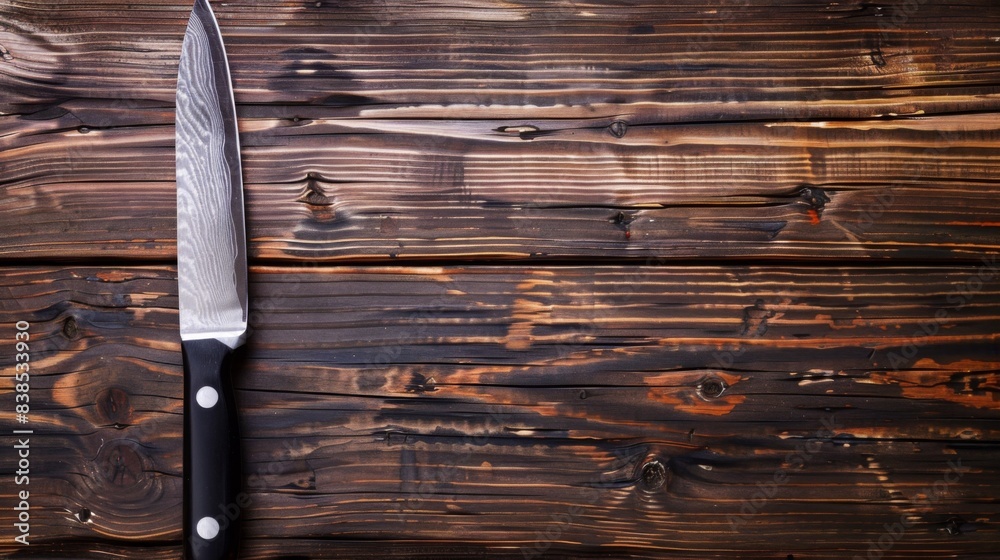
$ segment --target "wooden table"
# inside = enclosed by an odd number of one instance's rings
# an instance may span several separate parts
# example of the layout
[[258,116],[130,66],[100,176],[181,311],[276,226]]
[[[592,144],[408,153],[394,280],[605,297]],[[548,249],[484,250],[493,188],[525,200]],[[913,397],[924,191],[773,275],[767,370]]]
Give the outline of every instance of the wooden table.
[[[1000,546],[1000,431],[998,321],[1000,308],[1000,6],[994,1],[612,1],[237,1],[214,4],[229,51],[241,126],[251,255],[251,336],[237,376],[249,504],[229,513],[245,521],[244,558],[457,558],[884,559],[994,558]],[[0,4],[0,396],[0,555],[10,558],[178,558],[181,550],[182,376],[177,324],[173,102],[177,61],[190,6],[185,2],[7,2]],[[16,388],[17,336],[29,338],[29,385]],[[29,546],[15,542],[21,491],[29,491]],[[16,422],[16,394],[29,394],[28,423]],[[15,484],[21,451],[29,455],[30,482]]]

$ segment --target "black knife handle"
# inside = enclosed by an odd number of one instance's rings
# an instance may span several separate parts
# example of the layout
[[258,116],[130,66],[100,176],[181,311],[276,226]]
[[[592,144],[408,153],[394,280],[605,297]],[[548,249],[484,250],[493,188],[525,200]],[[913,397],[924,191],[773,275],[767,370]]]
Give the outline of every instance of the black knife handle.
[[240,520],[250,500],[241,490],[242,475],[237,414],[231,379],[231,360],[234,350],[214,339],[182,341],[184,367],[184,510],[183,521],[185,557],[189,560],[209,560],[232,559],[236,557]]

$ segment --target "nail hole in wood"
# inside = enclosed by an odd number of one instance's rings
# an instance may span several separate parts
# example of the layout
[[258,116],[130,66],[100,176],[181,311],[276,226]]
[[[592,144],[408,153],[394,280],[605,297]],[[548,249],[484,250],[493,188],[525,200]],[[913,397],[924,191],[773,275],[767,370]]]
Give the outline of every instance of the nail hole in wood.
[[81,522],[86,523],[90,521],[91,517],[91,511],[87,508],[82,508],[77,512],[77,517]]

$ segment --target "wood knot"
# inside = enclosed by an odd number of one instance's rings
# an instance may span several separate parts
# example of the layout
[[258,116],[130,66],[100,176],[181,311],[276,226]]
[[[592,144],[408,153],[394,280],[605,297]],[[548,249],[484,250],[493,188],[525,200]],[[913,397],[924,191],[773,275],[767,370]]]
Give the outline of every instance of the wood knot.
[[12,55],[4,46],[0,45],[0,57],[5,61],[12,61],[14,57]]
[[135,448],[124,440],[110,442],[101,448],[96,463],[100,471],[101,476],[104,482],[113,486],[129,488],[139,486],[148,481],[147,470],[145,466],[145,460]]
[[623,211],[619,211],[612,220],[612,223],[624,232],[626,241],[630,240],[632,234],[630,225],[635,219],[635,215]]
[[614,224],[620,227],[626,227],[634,220],[634,216],[626,213],[623,211],[619,211],[615,216],[613,220]]
[[660,460],[653,459],[644,464],[641,469],[640,476],[640,481],[642,489],[648,492],[653,492],[663,488],[667,480],[667,468]]
[[707,398],[718,398],[724,393],[727,388],[727,385],[724,380],[713,377],[703,380],[699,385],[698,390],[700,395]]
[[413,373],[410,381],[405,387],[405,392],[418,393],[433,392],[437,390],[435,381],[433,377],[428,378],[418,373]]
[[881,46],[877,46],[872,48],[870,52],[870,59],[873,65],[879,68],[883,68],[888,64],[884,56]]
[[818,209],[823,209],[826,203],[830,202],[831,200],[825,190],[819,187],[811,186],[803,186],[800,190],[800,198],[812,207]]
[[77,515],[81,522],[86,523],[99,516],[107,518],[120,516],[125,512],[143,511],[151,504],[161,503],[164,498],[164,480],[172,482],[171,478],[158,475],[168,469],[157,466],[141,443],[130,439],[121,438],[105,441],[97,451],[93,460],[85,463],[79,489],[86,498],[85,508],[80,510]]
[[313,215],[314,219],[325,222],[334,220],[336,216],[333,206],[334,202],[326,193],[321,184],[322,179],[317,177],[314,173],[308,173],[306,183],[296,200],[298,202],[306,204]]
[[302,191],[296,199],[297,202],[305,203],[311,206],[333,206],[332,200],[328,197],[319,183],[319,181],[313,173],[308,174],[306,184]]
[[968,533],[976,532],[977,528],[974,524],[969,523],[960,517],[953,517],[948,520],[945,525],[945,531],[950,535],[956,536]]
[[111,387],[101,392],[96,399],[96,404],[98,412],[104,423],[124,427],[131,424],[133,411],[128,393],[122,389],[117,387]]
[[73,339],[77,337],[79,331],[77,322],[75,317],[69,316],[63,323],[62,332],[65,337],[69,339]]
[[609,125],[607,129],[609,133],[613,136],[617,138],[621,138],[625,136],[627,132],[628,126],[626,122],[622,121],[615,121]]
[[758,298],[753,306],[745,307],[744,311],[742,335],[757,336],[761,336],[766,333],[768,326],[767,321],[774,316],[774,311],[767,309],[763,300]]
[[290,482],[288,486],[292,489],[307,490],[316,490],[316,476],[314,471],[310,471]]
[[799,200],[807,205],[807,212],[813,225],[819,224],[821,216],[826,204],[831,201],[829,196],[824,189],[812,186],[803,186],[799,192]]

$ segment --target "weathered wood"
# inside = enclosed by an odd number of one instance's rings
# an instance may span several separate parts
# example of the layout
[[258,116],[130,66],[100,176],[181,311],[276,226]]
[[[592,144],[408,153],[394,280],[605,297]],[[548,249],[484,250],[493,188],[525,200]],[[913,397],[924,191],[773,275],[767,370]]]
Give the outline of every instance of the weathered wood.
[[[220,4],[216,10],[225,36],[238,97],[244,104],[300,103],[409,118],[499,118],[590,117],[597,114],[642,113],[653,122],[785,116],[862,119],[885,114],[919,114],[996,109],[999,72],[995,42],[1000,8],[989,0],[953,2],[807,2],[779,5],[765,0],[648,2],[520,0],[502,3],[459,2],[430,5],[414,2],[270,1]],[[43,4],[17,0],[1,5],[2,84],[8,92],[2,112],[20,112],[78,98],[173,101],[177,57],[189,7],[184,1],[137,5],[111,0],[97,4]]]
[[[607,132],[612,120],[534,121],[545,135],[527,139],[501,132],[502,121],[416,121],[316,118],[298,123],[265,118],[241,120],[251,255],[276,260],[384,260],[392,258],[728,258],[745,256],[804,259],[973,259],[1000,251],[1000,156],[997,114],[902,120],[634,126],[620,139]],[[175,195],[172,115],[156,108],[115,113],[118,120],[144,119],[142,125],[81,132],[71,126],[103,117],[92,106],[65,104],[66,113],[50,120],[19,120],[7,141],[3,218],[10,224],[0,245],[0,256],[9,258],[43,257],[70,251],[77,257],[172,259],[175,252]]]
[[[843,558],[861,554],[903,515],[911,523],[882,558],[981,558],[998,546],[997,386],[1000,279],[995,265],[926,268],[596,267],[252,268],[252,335],[237,380],[247,458],[247,557],[391,557],[444,557],[582,557],[609,553],[617,557],[733,558],[751,549],[763,557]],[[9,333],[18,319],[32,324],[32,462],[33,530],[39,550],[94,550],[137,550],[138,539],[151,545],[149,558],[170,557],[169,546],[179,546],[181,369],[176,328],[176,283],[173,268],[37,268],[8,268],[0,281],[0,326]],[[11,473],[13,454],[1,454],[0,470]],[[0,509],[0,525],[9,525],[11,512]]]
[[[216,4],[234,75],[247,184],[253,284],[252,334],[239,378],[250,496],[244,558],[659,558],[694,559],[993,558],[1000,545],[997,465],[1000,284],[996,269],[1000,221],[998,150],[1000,6],[991,0],[963,2],[566,1],[354,2],[267,0]],[[48,2],[0,2],[0,347],[19,319],[32,323],[32,546],[0,540],[0,557],[176,559],[180,553],[181,380],[176,305],[175,250],[173,87],[189,3]],[[0,453],[0,527],[12,528],[14,453]],[[10,384],[0,385],[0,402],[14,403]],[[12,370],[12,352],[0,350],[3,372]],[[517,267],[478,266],[516,258]]]
[[[259,259],[336,260],[532,258],[826,258],[974,259],[998,251],[997,119],[1000,52],[993,48],[1000,7],[986,0],[955,6],[949,3],[814,2],[778,8],[763,1],[708,5],[699,2],[643,3],[518,2],[452,5],[264,2],[218,6],[230,53],[244,143],[252,249]],[[76,6],[9,2],[0,7],[0,44],[2,211],[6,224],[0,257],[43,259],[70,252],[74,257],[172,259],[174,250],[173,101],[177,58],[188,4]]]

